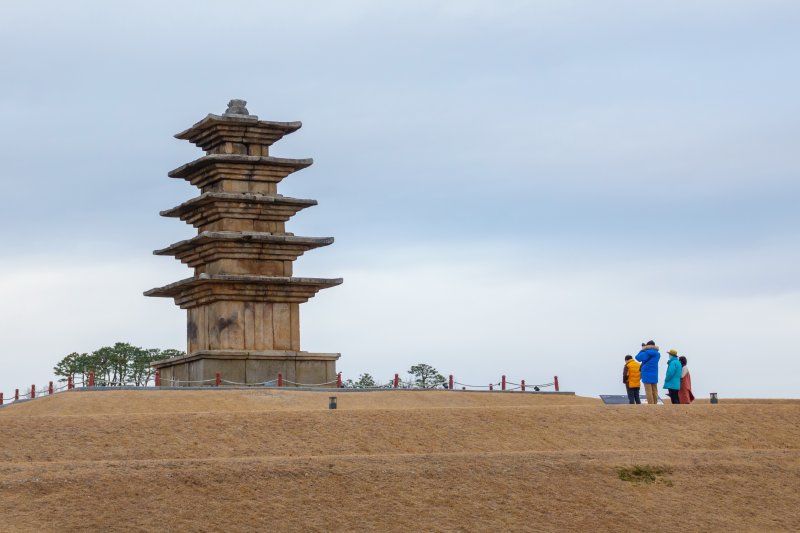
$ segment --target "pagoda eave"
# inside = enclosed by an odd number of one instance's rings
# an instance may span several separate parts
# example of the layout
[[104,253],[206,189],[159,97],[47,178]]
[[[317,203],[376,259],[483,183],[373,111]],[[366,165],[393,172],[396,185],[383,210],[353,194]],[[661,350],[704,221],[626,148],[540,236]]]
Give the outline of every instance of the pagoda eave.
[[261,194],[213,192],[203,194],[168,210],[160,211],[161,216],[178,218],[197,227],[213,223],[224,218],[231,219],[242,219],[263,222],[285,222],[301,210],[318,204],[316,200],[291,198],[280,195],[265,195]]
[[297,247],[307,250],[329,245],[334,242],[334,237],[301,237],[290,235],[277,235],[269,233],[251,232],[223,232],[202,232],[195,237],[178,242],[166,248],[154,251],[153,255],[170,256],[191,251],[199,247],[213,243],[226,243],[238,245],[285,247]]
[[236,204],[250,208],[265,209],[272,207],[289,207],[293,209],[293,213],[305,208],[318,205],[317,200],[294,198],[276,194],[272,195],[245,193],[210,192],[191,199],[175,207],[160,212],[160,216],[178,218],[196,210],[219,203]]
[[250,144],[257,143],[265,146],[269,146],[283,137],[298,130],[302,125],[300,121],[288,122],[260,121],[256,115],[233,115],[223,116],[210,114],[188,129],[175,135],[176,139],[187,140],[204,150],[207,150],[222,143],[229,142]]
[[278,167],[289,170],[289,173],[311,166],[313,162],[312,158],[299,159],[289,158],[282,158],[267,156],[232,154],[209,154],[181,166],[169,172],[168,176],[172,178],[187,179],[187,177],[212,165],[228,165],[236,168],[243,167],[244,169],[262,167]]
[[157,297],[172,297],[177,305],[185,309],[219,301],[251,301],[285,303],[304,303],[321,290],[339,285],[343,282],[342,278],[331,279],[217,274],[202,274],[158,288],[145,291],[144,296]]
[[[205,192],[246,192],[259,194],[276,194],[275,188],[255,189],[251,187],[260,183],[277,184],[289,175],[313,164],[313,159],[292,159],[232,154],[211,154],[184,165],[168,173],[169,177],[185,180]],[[225,183],[240,182],[244,188],[213,190],[208,189],[219,182]]]
[[178,242],[166,248],[154,251],[154,255],[173,256],[193,268],[198,268],[213,262],[227,259],[239,261],[293,261],[307,251],[332,244],[334,240],[332,237],[317,238],[309,237],[298,237],[291,235],[276,235],[268,233],[240,232],[204,232],[191,239]]

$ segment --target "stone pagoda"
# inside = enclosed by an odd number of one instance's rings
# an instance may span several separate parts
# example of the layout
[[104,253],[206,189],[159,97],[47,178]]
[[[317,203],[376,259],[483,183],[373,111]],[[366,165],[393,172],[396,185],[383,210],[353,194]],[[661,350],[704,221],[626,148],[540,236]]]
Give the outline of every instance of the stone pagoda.
[[205,380],[213,381],[218,371],[224,381],[248,384],[275,381],[280,373],[288,383],[317,384],[335,382],[337,353],[308,353],[300,350],[300,325],[299,306],[322,289],[341,284],[343,279],[292,278],[293,261],[306,251],[331,244],[334,238],[299,237],[285,231],[285,222],[300,210],[318,204],[315,200],[290,198],[277,194],[277,184],[290,174],[311,165],[314,160],[277,158],[269,155],[270,145],[301,127],[301,122],[265,122],[248,113],[245,100],[232,100],[223,116],[211,114],[174,137],[191,142],[205,151],[205,155],[170,172],[168,177],[186,180],[200,189],[200,195],[174,208],[161,212],[162,216],[179,218],[197,228],[198,235],[153,253],[157,255],[173,256],[194,269],[194,276],[144,293],[149,296],[174,298],[175,303],[187,311],[187,355],[156,362],[153,366],[160,371],[161,385],[198,385]]

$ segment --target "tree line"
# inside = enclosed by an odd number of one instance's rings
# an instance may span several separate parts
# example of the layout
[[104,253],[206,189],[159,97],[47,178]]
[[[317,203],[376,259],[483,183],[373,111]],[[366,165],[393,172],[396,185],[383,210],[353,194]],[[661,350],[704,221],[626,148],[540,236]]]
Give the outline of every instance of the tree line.
[[[88,384],[88,375],[94,373],[95,386],[119,386],[123,385],[146,386],[154,380],[155,372],[151,365],[154,361],[186,355],[184,351],[174,349],[142,348],[126,343],[118,342],[111,346],[104,346],[90,353],[70,353],[59,361],[53,369],[55,375],[60,377],[59,382],[67,381],[69,376],[73,376],[77,384]],[[407,372],[413,379],[413,386],[420,388],[441,388],[447,381],[437,370],[428,364],[420,363],[411,367]],[[349,388],[375,388],[379,386],[369,373],[364,373],[357,380],[347,379],[344,386]],[[390,381],[382,387],[392,388],[394,384]]]
[[142,348],[126,343],[118,342],[111,346],[104,346],[90,353],[70,353],[58,362],[53,370],[56,376],[60,376],[59,382],[67,381],[68,376],[73,376],[76,380],[81,379],[78,383],[87,384],[89,373],[94,372],[95,386],[119,386],[123,385],[146,386],[154,379],[155,371],[150,365],[155,361],[185,355],[185,352],[176,349]]
[[[413,385],[418,388],[428,388],[430,389],[443,387],[447,380],[433,366],[423,363],[411,366],[407,373],[413,377]],[[348,388],[393,388],[392,380],[386,384],[379,386],[368,372],[360,375],[357,380],[348,379],[343,385]]]

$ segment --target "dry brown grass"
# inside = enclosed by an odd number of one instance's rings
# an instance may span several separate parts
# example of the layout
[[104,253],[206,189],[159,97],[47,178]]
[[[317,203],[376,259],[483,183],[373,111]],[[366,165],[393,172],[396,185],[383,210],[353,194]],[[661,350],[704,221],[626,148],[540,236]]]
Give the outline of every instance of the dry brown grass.
[[[695,531],[800,531],[800,402],[724,402],[717,405],[665,406],[604,406],[594,399],[562,396],[395,391],[339,394],[339,410],[327,411],[328,393],[266,390],[221,390],[217,391],[154,391],[74,392],[0,409],[0,530],[279,531],[478,531],[502,528],[526,531],[664,531],[685,528]],[[638,466],[662,471],[651,484],[620,480],[620,470]]]

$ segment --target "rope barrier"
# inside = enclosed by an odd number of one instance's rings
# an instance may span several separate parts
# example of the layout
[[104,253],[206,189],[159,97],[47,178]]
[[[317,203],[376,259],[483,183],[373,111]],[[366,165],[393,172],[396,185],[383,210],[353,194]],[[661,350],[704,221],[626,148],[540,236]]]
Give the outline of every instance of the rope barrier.
[[[263,382],[253,383],[244,383],[225,380],[221,378],[220,382],[230,385],[251,387],[258,386],[270,386],[271,383],[276,383],[278,380],[272,380]],[[211,380],[214,381],[216,380]]]
[[489,385],[471,385],[459,382],[454,381],[454,385],[455,384],[467,387],[478,388],[489,388],[492,386],[499,386],[501,382],[491,384]]
[[299,386],[303,386],[312,387],[326,385],[334,383],[334,384],[338,382],[335,380],[327,382],[320,383],[314,384],[299,383],[284,379],[283,382]]
[[[395,379],[385,383],[378,383],[372,386],[354,386],[351,381],[350,387],[341,381],[341,372],[335,380],[318,383],[303,383],[279,378],[267,381],[255,383],[245,383],[221,379],[218,372],[216,377],[202,380],[183,380],[169,379],[165,381],[168,386],[177,386],[197,384],[222,384],[246,387],[274,387],[276,383],[280,386],[281,382],[298,387],[323,387],[329,385],[336,384],[348,389],[376,390],[417,389],[424,390],[430,387],[419,387],[415,380],[401,381],[395,373]],[[60,385],[50,382],[43,386],[35,386],[35,395],[32,396],[30,388],[19,389],[17,401],[15,394],[3,395],[3,405],[8,405],[18,401],[27,400],[46,396],[77,388],[87,388],[87,381],[84,376],[80,376],[81,382],[79,386],[74,376],[66,383]],[[494,388],[505,384],[504,391],[538,391],[543,388],[555,387],[558,392],[557,381],[538,384],[508,382],[503,375],[503,381],[486,385],[477,385],[454,381],[451,374],[452,391],[457,384],[463,388],[496,390]],[[93,387],[117,387],[128,386],[133,384],[112,380],[105,380],[101,378],[95,380]],[[446,382],[431,388],[436,389],[442,387],[446,390],[451,388]],[[149,379],[143,387],[148,387]]]

